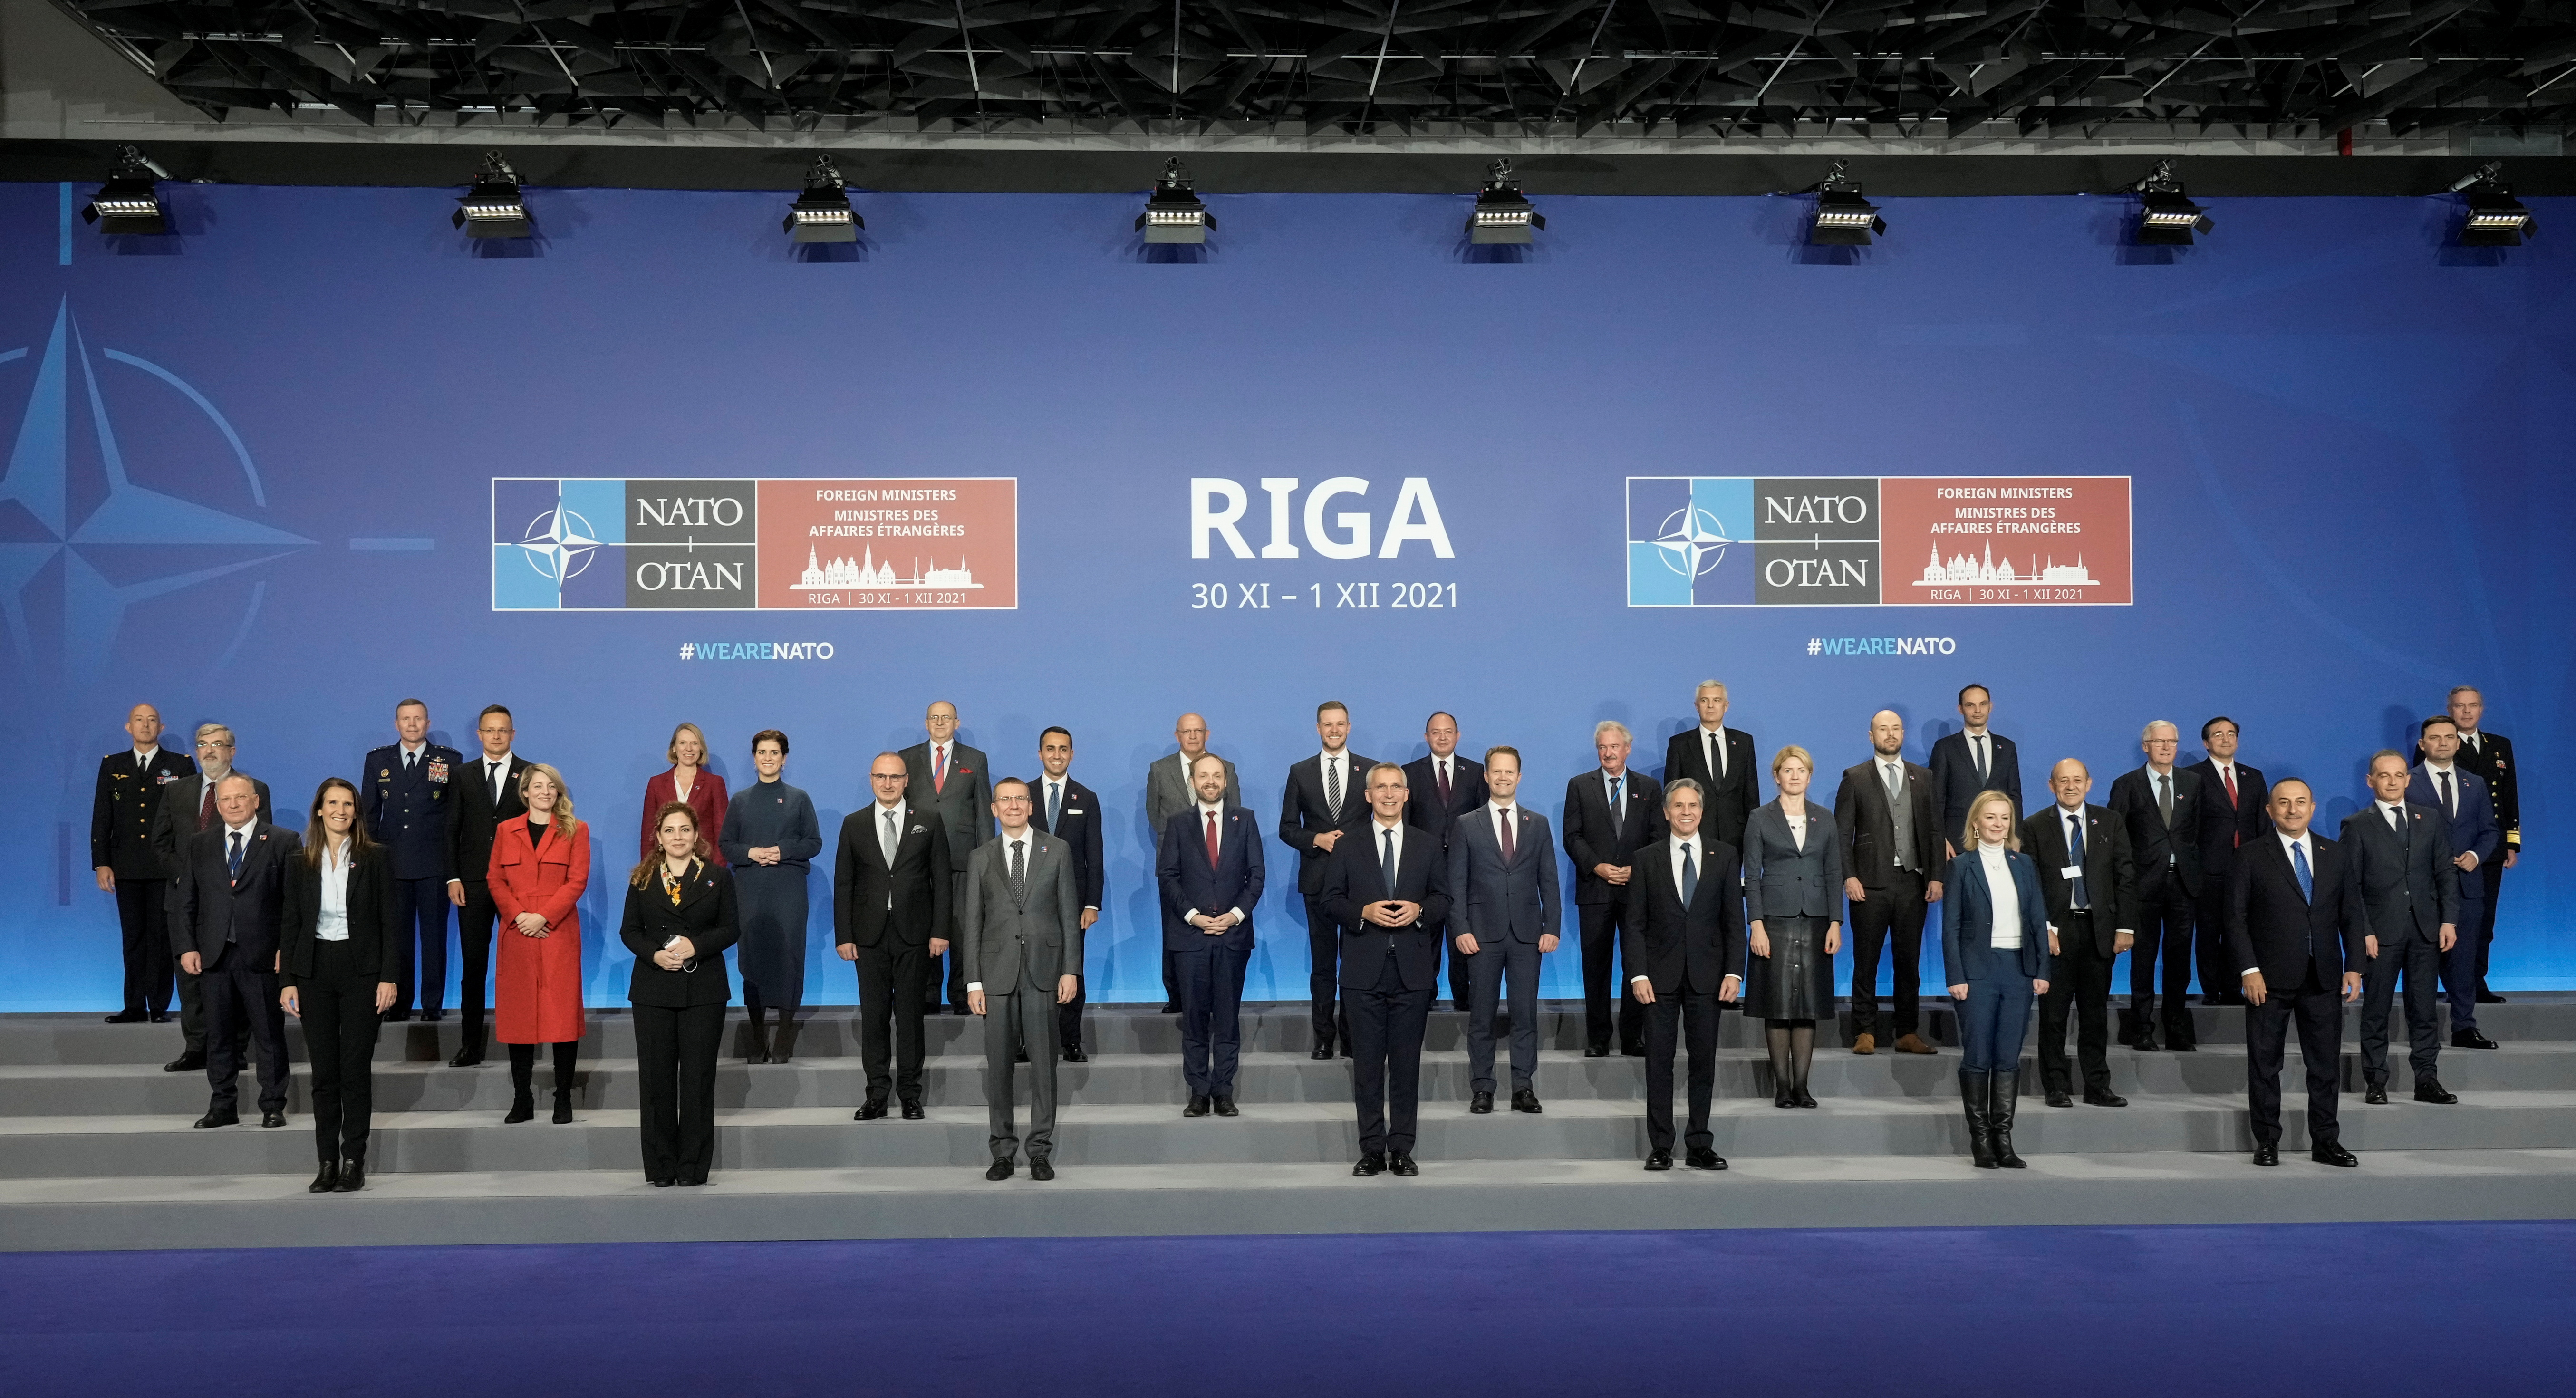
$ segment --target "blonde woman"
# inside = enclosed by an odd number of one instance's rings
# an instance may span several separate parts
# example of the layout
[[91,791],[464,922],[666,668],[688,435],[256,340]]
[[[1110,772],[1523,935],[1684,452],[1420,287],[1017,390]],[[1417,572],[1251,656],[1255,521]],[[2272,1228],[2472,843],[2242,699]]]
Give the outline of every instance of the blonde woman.
[[[689,805],[698,815],[698,827],[712,836],[722,830],[730,803],[724,778],[704,768],[709,750],[703,731],[692,722],[677,724],[665,751],[672,769],[649,779],[645,793],[639,857],[650,858],[658,846],[655,813],[672,802]],[[713,862],[721,866],[728,863],[724,855],[711,847]]]
[[2020,1055],[2035,997],[2047,993],[2050,962],[2044,897],[2035,863],[2021,851],[2015,802],[2001,791],[1984,790],[1969,802],[1965,833],[1971,844],[1953,860],[1944,879],[1943,940],[1945,983],[1958,1006],[1964,1056],[1959,1075],[1974,1164],[1979,1168],[2025,1168],[2010,1142],[2018,1091]]
[[578,821],[562,774],[550,764],[533,763],[521,775],[520,794],[527,811],[497,826],[488,881],[501,924],[494,1004],[495,1037],[508,1048],[515,1097],[504,1123],[525,1122],[534,1116],[532,1082],[536,1045],[553,1044],[554,1090],[553,1121],[559,1125],[573,1121],[570,1098],[577,1047],[585,1026],[581,995],[582,950],[577,902],[586,886],[591,859],[586,825]]
[[1807,1085],[1817,1021],[1836,1018],[1832,960],[1840,947],[1843,889],[1840,843],[1830,809],[1805,799],[1815,769],[1808,750],[1792,745],[1780,749],[1770,765],[1779,797],[1753,810],[1744,830],[1743,883],[1746,898],[1748,958],[1743,1013],[1764,1019],[1775,1088],[1775,1107],[1816,1107]]

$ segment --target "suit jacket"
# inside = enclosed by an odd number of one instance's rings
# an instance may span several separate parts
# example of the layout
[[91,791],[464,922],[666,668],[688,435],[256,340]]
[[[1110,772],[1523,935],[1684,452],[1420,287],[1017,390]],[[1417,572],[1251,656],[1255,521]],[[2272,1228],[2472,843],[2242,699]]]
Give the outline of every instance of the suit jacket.
[[[178,881],[190,874],[186,845],[201,829],[198,819],[204,796],[205,780],[200,771],[176,779],[165,788],[152,830],[152,846],[163,862],[164,872],[158,876]],[[274,817],[270,793],[264,782],[251,778],[257,799],[256,820],[262,824],[273,823]],[[171,907],[176,909],[176,888],[171,893]]]
[[1315,847],[1315,837],[1332,830],[1353,831],[1369,822],[1370,810],[1365,799],[1365,775],[1376,762],[1345,749],[1347,765],[1339,822],[1332,820],[1328,813],[1320,752],[1291,766],[1284,790],[1278,833],[1280,839],[1300,854],[1298,887],[1302,895],[1320,895],[1326,875],[1327,856]]
[[[1158,841],[1173,815],[1196,804],[1198,797],[1186,778],[1183,754],[1176,752],[1150,762],[1146,780],[1146,811],[1151,830]],[[1219,757],[1225,780],[1221,803],[1229,809],[1242,805],[1240,785],[1234,763]]]
[[301,842],[295,833],[255,819],[245,841],[243,863],[238,879],[228,872],[227,831],[220,819],[191,838],[187,848],[187,876],[177,881],[169,928],[174,957],[195,950],[210,970],[231,941],[258,971],[269,970],[280,943],[287,882]]
[[1078,908],[1102,908],[1105,872],[1101,827],[1105,816],[1095,792],[1069,775],[1064,779],[1064,796],[1056,824],[1048,826],[1045,796],[1046,779],[1042,773],[1032,781],[1032,826],[1060,838],[1066,845],[1077,876]]
[[1600,768],[1569,780],[1564,813],[1564,848],[1574,864],[1574,901],[1579,905],[1618,903],[1625,897],[1623,888],[1599,876],[1592,867],[1599,862],[1621,867],[1629,866],[1636,850],[1665,836],[1661,783],[1632,768],[1625,771],[1623,810],[1610,810],[1607,776]]
[[[2480,778],[2455,764],[2453,769],[2460,782],[2456,815],[2449,822],[2448,836],[2452,853],[2475,852],[2481,867],[2477,874],[2457,879],[2459,901],[2463,907],[2482,907],[2485,900],[2483,866],[2498,857],[2501,835],[2490,796]],[[2440,811],[2442,803],[2429,771],[2420,765],[2414,769],[2406,795],[2408,801]]]
[[[1449,909],[1448,854],[1428,831],[1409,822],[1403,827],[1396,879],[1390,884],[1385,876],[1375,820],[1356,837],[1344,840],[1330,860],[1324,895],[1326,908],[1341,930],[1340,985],[1357,989],[1374,988],[1390,948],[1394,951],[1404,987],[1416,991],[1436,989],[1441,958],[1440,929]],[[1389,900],[1419,903],[1422,914],[1409,926],[1395,930],[1366,922],[1360,915],[1365,904]]]
[[1807,835],[1803,850],[1794,843],[1777,799],[1758,808],[1747,822],[1742,857],[1748,923],[1771,917],[1811,917],[1837,923],[1842,922],[1845,878],[1841,842],[1833,815],[1812,801],[1804,801]]
[[455,879],[451,827],[456,807],[456,787],[467,778],[462,757],[455,749],[431,742],[407,769],[399,743],[375,749],[366,754],[358,782],[360,814],[374,840],[388,847],[397,879]]
[[1743,826],[1761,802],[1758,760],[1754,741],[1750,734],[1730,727],[1723,730],[1727,739],[1726,778],[1717,781],[1710,772],[1700,727],[1696,722],[1669,740],[1661,780],[1666,787],[1684,776],[1697,780],[1704,789],[1702,835],[1741,849]]
[[2510,741],[2503,737],[2481,731],[2473,748],[2465,735],[2454,762],[2480,777],[2487,784],[2496,823],[2502,833],[2502,848],[2517,850],[2522,846],[2518,793],[2518,769]]
[[[714,862],[722,866],[726,861],[720,849],[715,849],[731,803],[727,785],[721,776],[701,767],[693,781],[686,802],[696,814],[700,834],[714,851]],[[658,849],[659,813],[664,806],[680,802],[674,768],[648,778],[641,809],[639,832],[639,859],[654,858]],[[479,782],[480,765],[477,761],[475,776]]]
[[[2437,808],[2404,801],[2405,834],[2393,830],[2375,802],[2343,818],[2339,843],[2353,859],[2364,909],[2374,934],[2387,941],[2410,929],[2437,947],[2440,926],[2460,923],[2460,873],[2453,864],[2448,825]],[[2382,945],[2381,955],[2392,955],[2392,948]]]
[[1988,730],[1991,759],[1989,775],[1981,781],[1976,772],[1964,731],[1938,739],[1931,750],[1929,766],[1933,781],[1935,805],[1939,813],[1940,838],[1952,846],[1961,844],[1968,806],[1977,794],[1991,788],[2012,797],[2016,814],[2025,812],[2017,749],[2012,740]]
[[[1858,878],[1866,891],[1891,887],[1897,870],[1893,813],[1874,758],[1843,771],[1834,802],[1833,826],[1840,844],[1841,872],[1845,879]],[[1907,761],[1903,766],[1910,809],[1912,858],[1925,879],[1938,881],[1946,862],[1929,769]]]
[[[1204,831],[1193,808],[1177,812],[1163,829],[1157,845],[1156,876],[1160,897],[1165,952],[1192,951],[1212,945],[1246,954],[1254,947],[1253,916],[1266,879],[1258,821],[1246,808],[1226,806],[1219,837],[1219,857],[1213,866],[1207,858]],[[1240,908],[1246,919],[1214,938],[1184,920],[1190,911],[1218,915]]]
[[2195,837],[2198,848],[2201,891],[2214,896],[2221,893],[2237,859],[2237,851],[2271,829],[2267,811],[2268,783],[2262,771],[2241,762],[2233,763],[2237,796],[2232,809],[2216,763],[2206,758],[2185,769],[2199,776],[2201,793]]
[[[705,860],[693,861],[676,907],[661,882],[660,860],[656,857],[641,889],[628,882],[619,936],[634,957],[630,983],[630,1004],[665,1008],[683,1008],[730,1003],[730,982],[722,953],[740,937],[736,890],[728,869]],[[651,959],[674,935],[689,938],[695,954],[687,970],[664,970]]]
[[[2083,876],[2096,954],[2105,959],[2115,956],[2118,931],[2135,932],[2139,923],[2134,862],[2127,841],[2125,823],[2103,807],[2089,804],[2082,807],[2085,851]],[[2061,872],[2071,863],[2062,808],[2054,800],[2022,821],[2021,840],[2033,863],[2044,898],[2047,922],[2062,931],[2072,926],[2074,883]]]
[[952,739],[950,767],[943,788],[934,792],[931,769],[931,746],[926,740],[901,751],[909,773],[906,801],[915,810],[936,813],[943,828],[954,872],[962,873],[973,850],[994,836],[995,822],[991,812],[993,778],[986,753]]
[[466,762],[455,784],[454,819],[451,828],[451,866],[457,879],[469,882],[487,882],[495,833],[501,823],[527,813],[520,785],[531,764],[512,752],[505,772],[502,795],[496,805],[486,779],[489,770],[480,752]]
[[2170,827],[2165,823],[2147,770],[2143,767],[2123,773],[2115,780],[2106,806],[2126,824],[2141,909],[2199,895],[2203,883],[2198,836],[2204,792],[2199,774],[2178,766],[2173,775],[2174,814]]
[[2312,899],[2301,895],[2290,856],[2274,832],[2240,850],[2239,864],[2229,878],[2226,935],[2232,970],[2259,969],[2271,990],[2303,983],[2311,950],[2324,983],[2319,989],[2338,990],[2343,972],[2360,970],[2367,959],[2364,939],[2371,934],[2352,857],[2336,842],[2317,835],[2311,827],[2309,834],[2313,852]]
[[1434,772],[1434,759],[1428,755],[1404,765],[1408,783],[1408,797],[1404,822],[1424,830],[1444,853],[1449,846],[1452,827],[1460,816],[1485,804],[1490,797],[1481,763],[1453,753],[1450,797],[1445,805],[1441,802]]
[[103,758],[95,786],[90,834],[90,867],[108,867],[116,877],[150,880],[172,877],[165,859],[154,843],[154,825],[168,789],[198,772],[192,757],[159,748],[148,765],[138,768],[132,747]]
[[1621,933],[1621,955],[1630,980],[1643,973],[1659,997],[1680,993],[1686,985],[1714,993],[1727,975],[1744,975],[1747,946],[1740,875],[1741,857],[1735,846],[1708,839],[1704,828],[1700,836],[1701,859],[1694,899],[1686,908],[1675,885],[1671,839],[1660,839],[1637,851],[1632,877],[1624,891],[1627,906]]
[[962,973],[970,985],[980,984],[988,995],[1020,992],[1024,984],[1052,995],[1060,975],[1081,973],[1084,961],[1079,874],[1071,847],[1062,839],[1032,827],[1027,828],[1023,885],[1015,891],[1009,877],[1009,838],[1001,833],[969,856],[959,928]]
[[2016,893],[2021,936],[2018,949],[1996,949],[1992,944],[1997,901],[1981,856],[1974,848],[1952,860],[1943,877],[1944,895],[1942,907],[1945,986],[2022,978],[2044,980],[2050,976],[2051,959],[2047,947],[2047,917],[2039,872],[2028,854],[2007,850],[2005,855]]
[[1512,859],[1504,860],[1490,803],[1459,818],[1448,849],[1449,935],[1472,934],[1481,945],[1507,940],[1536,944],[1542,936],[1557,934],[1562,924],[1553,851],[1546,818],[1516,802]]
[[[355,965],[375,967],[375,981],[400,983],[405,962],[405,945],[393,934],[397,919],[395,884],[387,851],[372,844],[352,855],[346,886],[347,946]],[[298,988],[315,976],[318,919],[321,909],[323,874],[319,865],[308,866],[300,850],[287,865],[281,919],[281,985]]]
[[907,801],[900,839],[891,865],[885,860],[878,832],[880,806],[873,801],[844,819],[839,836],[833,892],[835,943],[875,948],[890,936],[906,946],[921,946],[933,938],[949,939],[952,930],[953,858],[945,825],[935,814]]

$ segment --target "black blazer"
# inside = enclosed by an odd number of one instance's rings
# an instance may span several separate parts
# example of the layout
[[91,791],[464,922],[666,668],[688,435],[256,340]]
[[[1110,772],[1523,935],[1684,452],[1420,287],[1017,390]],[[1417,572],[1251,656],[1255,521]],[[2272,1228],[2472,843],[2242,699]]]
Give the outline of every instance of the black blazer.
[[1450,799],[1443,806],[1435,779],[1433,758],[1429,754],[1404,766],[1408,782],[1408,796],[1404,823],[1421,828],[1445,851],[1448,847],[1451,828],[1460,816],[1485,804],[1489,795],[1481,763],[1453,753]]
[[2200,777],[2201,798],[2195,836],[2200,861],[2198,866],[2202,890],[2214,894],[2223,892],[2225,881],[2237,861],[2237,851],[2271,829],[2266,809],[2268,785],[2262,771],[2241,762],[2234,763],[2238,797],[2232,810],[2215,762],[2206,759],[2185,769]]
[[2522,847],[2519,813],[2518,768],[2509,739],[2481,730],[2474,747],[2464,738],[2455,760],[2455,764],[2482,778],[2488,789],[2497,825],[2503,833],[2502,849],[2517,851]]
[[1962,843],[1968,805],[1984,789],[1998,790],[2012,798],[2016,814],[2026,814],[2016,744],[1989,729],[1991,761],[1988,779],[1979,782],[1964,731],[1939,738],[1931,749],[1929,767],[1933,777],[1934,799],[1941,824],[1941,839],[1954,848]]
[[1338,824],[1327,815],[1321,753],[1291,765],[1284,790],[1277,836],[1301,856],[1298,884],[1301,895],[1320,895],[1327,874],[1327,856],[1315,847],[1315,837],[1332,830],[1353,831],[1368,823],[1371,814],[1365,798],[1366,773],[1377,763],[1346,749],[1347,769]]
[[1568,780],[1563,820],[1563,845],[1574,866],[1574,902],[1579,905],[1608,904],[1622,900],[1624,889],[1592,872],[1594,864],[1604,863],[1622,867],[1631,865],[1635,851],[1665,836],[1661,783],[1632,767],[1625,772],[1623,811],[1610,810],[1606,774],[1599,767]]
[[191,758],[162,747],[146,767],[138,769],[132,747],[103,758],[96,782],[90,836],[90,867],[108,867],[116,877],[150,880],[172,877],[167,863],[153,843],[154,825],[167,790],[199,770]]
[[467,758],[454,783],[453,819],[450,829],[452,878],[471,883],[487,882],[497,826],[527,812],[519,786],[531,764],[513,752],[505,774],[503,796],[495,806],[486,781],[487,765],[479,752]]
[[[1391,888],[1385,880],[1374,821],[1351,838],[1343,840],[1329,862],[1324,898],[1326,908],[1341,930],[1340,985],[1358,990],[1375,987],[1390,946],[1394,950],[1405,989],[1417,991],[1436,989],[1441,958],[1440,929],[1448,910],[1447,853],[1425,829],[1408,823],[1402,831],[1397,876]],[[1390,900],[1418,903],[1422,910],[1420,917],[1406,928],[1391,929],[1365,922],[1360,915],[1365,904]]]
[[1661,780],[1667,786],[1684,776],[1698,781],[1704,791],[1702,837],[1742,848],[1742,831],[1751,814],[1762,802],[1755,742],[1749,734],[1730,727],[1724,729],[1727,741],[1727,774],[1723,782],[1712,779],[1700,727],[1696,722],[1669,740]]
[[[387,850],[371,845],[355,853],[349,870],[346,899],[350,950],[356,965],[377,967],[374,981],[401,983],[405,946],[392,934],[397,920],[395,883]],[[313,979],[323,875],[319,866],[309,868],[300,850],[286,870],[281,928],[281,985],[301,986]]]
[[301,841],[295,833],[256,819],[246,838],[243,866],[238,880],[227,872],[227,830],[220,819],[192,837],[187,846],[188,872],[175,886],[169,932],[174,956],[196,951],[210,970],[230,940],[257,970],[269,970],[279,946],[286,884]]
[[[176,881],[186,878],[190,867],[187,846],[199,830],[198,815],[204,799],[204,778],[201,772],[193,772],[169,783],[154,819],[151,843],[165,865],[162,876]],[[270,793],[264,782],[251,777],[257,799],[256,820],[263,825],[275,822]],[[177,901],[175,886],[169,898],[174,917]]]
[[1031,781],[1032,825],[1064,841],[1073,859],[1080,907],[1092,909],[1102,908],[1105,870],[1101,830],[1104,816],[1094,791],[1066,775],[1061,809],[1055,826],[1048,826],[1045,793],[1047,780],[1043,772]]
[[[1893,813],[1874,758],[1843,771],[1833,807],[1843,876],[1859,879],[1865,891],[1890,887],[1897,869]],[[1912,824],[1913,857],[1924,878],[1937,883],[1943,876],[1947,862],[1933,798],[1933,782],[1928,768],[1907,761],[1903,763]]]
[[[628,884],[620,938],[635,956],[630,985],[630,1004],[676,1009],[730,1002],[730,983],[722,954],[739,939],[736,890],[728,869],[708,861],[694,861],[676,907],[662,886],[658,856],[641,889]],[[687,936],[695,950],[694,970],[666,971],[651,959],[672,936]]]
[[2170,828],[2165,823],[2145,767],[2123,773],[2114,783],[2106,806],[2126,823],[2141,907],[2197,896],[2202,886],[2199,837],[2203,791],[2198,773],[2178,766],[2173,775],[2174,815]]
[[844,819],[839,838],[833,894],[835,943],[875,948],[890,934],[903,945],[917,946],[952,936],[954,872],[946,829],[938,813],[906,799],[902,835],[892,867],[888,867],[877,832],[880,807],[874,800]]
[[1625,893],[1626,911],[1621,934],[1621,954],[1629,977],[1644,973],[1658,996],[1677,994],[1687,984],[1713,993],[1726,975],[1744,975],[1747,946],[1740,877],[1741,857],[1735,846],[1710,840],[1702,829],[1700,874],[1693,902],[1685,909],[1675,886],[1670,839],[1660,839],[1637,852]]
[[[2135,933],[2138,923],[2135,870],[2123,822],[2102,806],[2083,805],[2085,851],[2083,880],[2090,909],[2095,952],[2106,960],[2116,954],[2116,934],[2123,929]],[[2070,861],[2063,809],[2053,800],[2021,822],[2022,843],[2034,863],[2050,925],[2062,931],[2071,925],[2073,883],[2061,873]]]
[[[1156,870],[1165,952],[1191,951],[1213,944],[1235,952],[1249,952],[1256,943],[1252,924],[1267,875],[1256,818],[1246,808],[1225,808],[1217,866],[1211,868],[1196,804],[1174,813],[1157,842]],[[1246,919],[1215,938],[1184,920],[1192,910],[1216,916],[1239,907]]]
[[900,751],[908,770],[907,803],[915,811],[936,814],[943,825],[953,872],[962,876],[969,855],[985,841],[993,839],[997,824],[991,812],[993,775],[985,752],[952,738],[949,767],[943,786],[934,790],[930,743],[926,740]]
[[[2438,808],[2404,802],[2407,833],[2402,837],[2391,827],[2375,801],[2342,821],[2340,845],[2352,855],[2364,908],[2374,934],[2386,941],[2411,928],[2437,946],[2440,925],[2459,922],[2461,902],[2448,825]],[[2381,955],[2392,955],[2392,947],[2382,946]]]
[[2227,885],[2226,935],[2232,970],[2259,969],[2271,990],[2293,988],[2304,982],[2311,950],[2324,983],[2316,989],[2338,990],[2343,972],[2360,970],[2367,959],[2364,940],[2371,932],[2362,903],[2355,860],[2337,843],[2310,832],[2313,898],[2302,898],[2292,862],[2280,839],[2272,833],[2240,850],[2240,860]]

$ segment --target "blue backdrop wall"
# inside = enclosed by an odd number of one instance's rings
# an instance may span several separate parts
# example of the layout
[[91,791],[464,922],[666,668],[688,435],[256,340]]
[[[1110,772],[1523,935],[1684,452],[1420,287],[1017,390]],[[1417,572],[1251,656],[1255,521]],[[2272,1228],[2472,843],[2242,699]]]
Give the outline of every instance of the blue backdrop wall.
[[[646,784],[675,721],[703,724],[738,788],[752,730],[782,727],[828,828],[861,803],[869,755],[918,740],[924,704],[951,697],[1001,773],[1034,772],[1037,730],[1062,722],[1111,814],[1106,919],[1090,941],[1096,1000],[1160,998],[1142,775],[1184,708],[1204,712],[1267,825],[1322,698],[1350,703],[1359,753],[1411,759],[1430,709],[1456,711],[1469,748],[1521,746],[1535,803],[1553,815],[1601,717],[1634,726],[1651,769],[1703,676],[1723,676],[1761,749],[1806,744],[1829,771],[1862,759],[1873,709],[1905,714],[1912,758],[1955,727],[1954,689],[1986,682],[2029,770],[2080,755],[2108,789],[2146,720],[2237,716],[2251,763],[2315,782],[2331,817],[2359,802],[2364,760],[2469,681],[2523,753],[2527,857],[2507,881],[2495,960],[2500,988],[2576,982],[2566,774],[2576,298],[2557,242],[2478,259],[2440,251],[2448,200],[2229,200],[2214,238],[2159,266],[2118,245],[2119,204],[2072,198],[1890,201],[1890,236],[1846,265],[1818,265],[1794,243],[1794,200],[1550,199],[1543,243],[1518,266],[1468,265],[1459,198],[1219,197],[1220,237],[1201,266],[1145,265],[1127,197],[863,196],[869,241],[846,263],[799,262],[777,232],[784,195],[535,191],[542,240],[491,258],[447,227],[453,191],[169,187],[183,236],[116,248],[72,220],[86,189],[0,186],[0,429],[0,593],[13,737],[0,758],[0,1010],[100,1008],[117,998],[116,918],[86,868],[90,783],[131,702],[155,701],[176,730],[220,718],[295,825],[317,782],[390,738],[393,701],[423,695],[442,739],[469,750],[479,705],[513,706],[523,754],[558,764],[601,835],[584,913],[591,999],[620,1002],[628,958],[606,932]],[[1017,608],[880,613],[494,610],[495,477],[1017,478]],[[2133,606],[1630,608],[1628,477],[2130,476],[2135,497]],[[1271,504],[1259,481],[1367,480],[1331,506],[1387,531],[1405,478],[1425,481],[1455,556],[1415,539],[1391,557],[1262,556]],[[1288,854],[1275,840],[1249,995],[1302,996],[1305,953]],[[1195,478],[1239,482],[1255,557],[1192,557]],[[849,1001],[818,872],[811,997]],[[707,641],[828,643],[831,659],[741,660]],[[1323,605],[1194,606],[1259,582]],[[1454,607],[1394,610],[1383,588],[1436,583]],[[1334,607],[1342,584],[1375,582],[1378,608]],[[1571,947],[1551,959],[1550,994],[1579,986]],[[1935,638],[1912,655],[1874,653],[1869,637]]]

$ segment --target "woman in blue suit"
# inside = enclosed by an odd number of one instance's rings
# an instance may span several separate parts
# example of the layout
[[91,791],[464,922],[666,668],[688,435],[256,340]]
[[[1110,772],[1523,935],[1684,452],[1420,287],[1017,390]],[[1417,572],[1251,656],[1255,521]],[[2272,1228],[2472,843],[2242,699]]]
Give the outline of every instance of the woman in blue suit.
[[1965,827],[1973,843],[1953,860],[1944,882],[1944,958],[1949,991],[1958,1002],[1964,1055],[1960,1078],[1975,1167],[2024,1169],[2011,1141],[2022,1047],[2035,996],[2047,993],[2050,968],[2046,912],[2036,866],[2020,849],[2015,803],[2002,792],[1987,790],[1971,800]]

